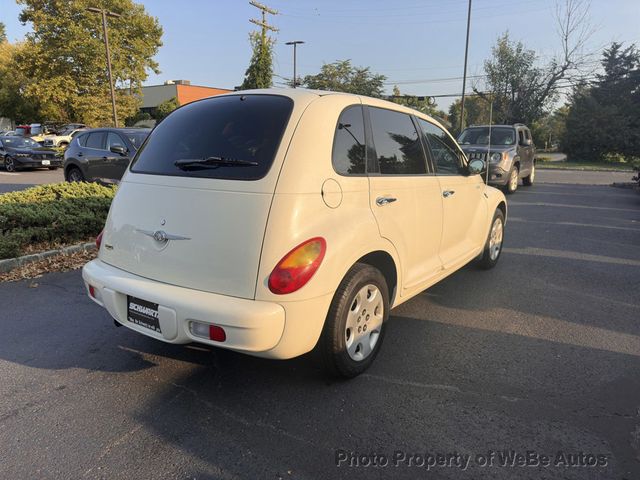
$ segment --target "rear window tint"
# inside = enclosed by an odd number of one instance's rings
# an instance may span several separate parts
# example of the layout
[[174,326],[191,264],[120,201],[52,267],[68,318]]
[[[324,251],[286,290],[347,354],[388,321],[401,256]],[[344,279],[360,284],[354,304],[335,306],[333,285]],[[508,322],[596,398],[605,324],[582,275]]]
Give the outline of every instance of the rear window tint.
[[[162,121],[153,131],[134,159],[131,170],[137,173],[226,179],[253,180],[264,177],[270,168],[293,107],[293,101],[287,97],[275,95],[230,95],[198,101],[179,108]],[[221,157],[228,160],[235,160],[258,163],[255,165],[204,165],[183,169],[176,167],[175,162],[179,160],[203,160],[211,157]]]

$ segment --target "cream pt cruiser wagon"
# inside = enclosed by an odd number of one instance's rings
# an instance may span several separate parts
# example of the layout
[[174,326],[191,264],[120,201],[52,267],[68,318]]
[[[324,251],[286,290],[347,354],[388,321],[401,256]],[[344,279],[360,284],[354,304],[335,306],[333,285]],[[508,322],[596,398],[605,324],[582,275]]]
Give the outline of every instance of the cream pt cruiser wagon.
[[414,110],[377,99],[331,92],[276,89],[239,92],[198,101],[177,109],[153,130],[123,178],[100,237],[98,258],[82,269],[88,294],[120,324],[155,339],[178,344],[197,342],[268,358],[289,359],[317,348],[329,372],[348,377],[361,373],[371,364],[382,345],[389,311],[475,259],[484,268],[495,266],[501,252],[507,204],[502,193],[483,184],[483,160],[468,161],[454,140],[437,121]]

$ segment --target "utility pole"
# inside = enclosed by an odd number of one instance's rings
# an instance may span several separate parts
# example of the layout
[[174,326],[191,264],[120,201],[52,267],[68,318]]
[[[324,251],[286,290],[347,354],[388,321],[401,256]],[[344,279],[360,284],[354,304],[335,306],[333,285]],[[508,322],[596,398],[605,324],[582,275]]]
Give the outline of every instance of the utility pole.
[[460,124],[460,132],[462,131],[463,127],[464,116],[465,96],[467,69],[468,48],[470,28],[471,10],[472,0],[468,0],[468,13],[467,22],[466,39],[464,61],[464,65],[463,82],[461,103]]
[[261,10],[262,20],[249,19],[249,21],[254,24],[261,27],[261,53],[264,54],[264,49],[266,45],[267,35],[267,31],[278,32],[278,29],[268,24],[266,20],[266,14],[277,15],[278,13],[277,11],[266,6],[254,0],[250,0],[249,4]]
[[110,52],[108,40],[107,17],[116,18],[122,17],[121,15],[107,10],[93,7],[91,7],[86,9],[93,13],[98,13],[102,15],[103,37],[105,46],[108,75],[108,79],[110,88],[111,96],[113,120],[114,125],[117,129],[118,125],[114,86],[113,82],[111,65]]
[[299,44],[303,44],[306,42],[297,40],[297,41],[286,42],[286,45],[293,45],[293,88],[296,88],[297,84],[297,72],[296,67],[297,49],[297,45]]

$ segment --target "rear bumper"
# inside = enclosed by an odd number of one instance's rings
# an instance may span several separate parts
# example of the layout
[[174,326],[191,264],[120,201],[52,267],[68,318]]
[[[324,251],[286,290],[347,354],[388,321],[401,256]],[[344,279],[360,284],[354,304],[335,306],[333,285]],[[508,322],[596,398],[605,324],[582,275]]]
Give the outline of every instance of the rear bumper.
[[[168,343],[181,344],[194,342],[226,348],[254,355],[272,358],[289,358],[293,355],[286,352],[302,354],[290,346],[283,349],[280,344],[285,328],[285,309],[277,303],[243,299],[170,285],[140,277],[111,266],[99,260],[93,260],[84,266],[82,273],[86,288],[91,285],[96,293],[92,300],[104,307],[117,322],[139,333]],[[162,333],[153,331],[129,321],[127,313],[127,295],[129,295],[158,304],[158,317]],[[223,343],[193,335],[190,326],[193,321],[220,326],[225,330],[226,339]]]

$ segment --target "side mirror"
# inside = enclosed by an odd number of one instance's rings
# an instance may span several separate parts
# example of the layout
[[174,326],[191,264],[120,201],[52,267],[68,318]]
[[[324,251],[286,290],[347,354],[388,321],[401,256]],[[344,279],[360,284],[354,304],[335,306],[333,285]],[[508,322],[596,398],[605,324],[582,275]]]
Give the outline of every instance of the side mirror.
[[122,156],[126,156],[128,152],[127,153],[127,149],[123,146],[118,145],[114,145],[110,147],[110,151],[113,153],[114,153],[118,154]]
[[484,160],[478,159],[474,159],[469,162],[467,171],[469,175],[476,175],[481,174],[485,171],[486,167]]

